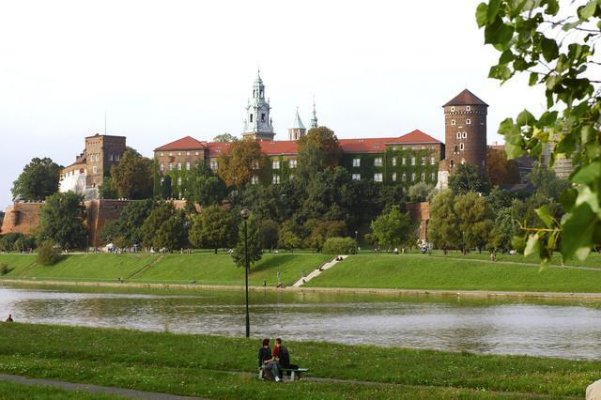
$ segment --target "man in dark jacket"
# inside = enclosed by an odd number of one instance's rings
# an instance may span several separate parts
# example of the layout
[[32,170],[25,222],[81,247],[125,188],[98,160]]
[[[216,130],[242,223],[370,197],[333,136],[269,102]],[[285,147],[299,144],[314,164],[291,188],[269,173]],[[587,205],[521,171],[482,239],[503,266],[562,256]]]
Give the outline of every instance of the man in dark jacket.
[[263,339],[262,346],[259,350],[258,355],[259,367],[263,369],[264,375],[266,377],[266,373],[270,373],[274,378],[276,382],[280,382],[280,372],[278,366],[277,360],[272,356],[271,350],[269,346],[269,339],[265,338],[267,339]]
[[281,337],[276,339],[276,344],[273,351],[273,358],[277,360],[280,368],[289,369],[298,369],[298,365],[290,364],[290,356],[287,348],[282,345],[282,341]]

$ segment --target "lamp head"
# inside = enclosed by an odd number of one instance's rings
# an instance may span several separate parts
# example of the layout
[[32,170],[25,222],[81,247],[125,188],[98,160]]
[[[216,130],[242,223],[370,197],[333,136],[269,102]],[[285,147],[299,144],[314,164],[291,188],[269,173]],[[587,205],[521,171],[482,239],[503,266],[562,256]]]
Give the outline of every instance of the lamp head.
[[247,220],[249,218],[250,214],[250,210],[246,208],[245,208],[241,210],[240,215],[244,220]]

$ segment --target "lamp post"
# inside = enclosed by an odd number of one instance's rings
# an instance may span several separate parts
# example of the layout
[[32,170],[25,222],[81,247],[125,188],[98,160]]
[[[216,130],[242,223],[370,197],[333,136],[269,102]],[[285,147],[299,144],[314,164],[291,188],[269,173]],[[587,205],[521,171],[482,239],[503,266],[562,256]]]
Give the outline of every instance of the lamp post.
[[244,208],[240,214],[244,222],[244,238],[245,260],[245,282],[246,316],[246,337],[248,338],[250,335],[250,329],[249,306],[248,283],[249,265],[248,242],[248,238],[247,221],[250,215],[250,210]]
[[359,231],[355,230],[355,254],[358,254],[358,232]]

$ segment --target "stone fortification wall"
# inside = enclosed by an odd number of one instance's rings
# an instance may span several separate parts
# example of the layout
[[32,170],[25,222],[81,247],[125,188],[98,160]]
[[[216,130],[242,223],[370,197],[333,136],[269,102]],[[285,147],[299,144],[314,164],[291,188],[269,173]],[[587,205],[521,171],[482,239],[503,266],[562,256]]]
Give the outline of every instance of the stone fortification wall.
[[42,202],[17,202],[5,209],[5,217],[3,222],[0,234],[15,233],[30,234],[35,233],[39,225],[39,221],[40,209],[43,204]]
[[417,203],[407,203],[407,210],[411,218],[411,220],[418,223],[418,238],[423,241],[427,241],[427,231],[429,219],[429,202],[421,202]]

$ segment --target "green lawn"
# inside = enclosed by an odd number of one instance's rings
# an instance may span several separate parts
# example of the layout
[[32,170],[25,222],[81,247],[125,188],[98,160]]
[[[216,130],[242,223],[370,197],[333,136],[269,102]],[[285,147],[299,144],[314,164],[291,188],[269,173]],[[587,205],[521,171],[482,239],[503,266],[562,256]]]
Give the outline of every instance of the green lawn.
[[572,292],[597,293],[601,290],[601,271],[548,266],[542,269],[537,265],[508,263],[469,259],[465,260],[458,257],[443,257],[418,254],[386,254],[364,253],[356,256],[352,256],[308,283],[310,287],[390,288],[399,289],[451,290],[531,291]]
[[[121,278],[127,281],[142,282],[186,283],[195,282],[201,284],[226,285],[244,285],[244,268],[236,267],[229,255],[224,253],[196,252],[192,254],[151,254],[147,253],[129,254],[77,254],[64,256],[60,262],[52,266],[37,265],[35,255],[24,255],[6,254],[0,255],[0,263],[7,264],[10,270],[3,278],[12,278],[107,281],[115,281]],[[280,271],[282,280],[285,285],[290,285],[300,278],[302,273],[307,274],[333,257],[328,255],[309,253],[288,253],[272,254],[266,253],[259,262],[252,266],[249,281],[251,285],[262,286],[265,280],[268,286],[275,286],[277,281],[277,272]]]
[[[561,254],[556,252],[552,257],[549,264],[559,266],[563,265],[570,266],[581,266],[586,267],[601,268],[601,254],[596,252],[592,253],[583,261],[577,260],[568,260],[563,264]],[[432,256],[447,258],[474,259],[489,261],[490,259],[490,253],[486,251],[479,253],[475,251],[471,252],[464,256],[460,251],[449,251],[446,257],[441,250],[434,250]],[[497,262],[506,262],[527,263],[539,265],[540,264],[540,260],[537,255],[533,255],[525,257],[521,254],[517,254],[511,255],[507,253],[498,253],[497,254]]]
[[91,393],[80,390],[66,390],[54,387],[42,385],[27,385],[4,381],[0,381],[0,399],[23,400],[29,400],[33,399],[42,400],[116,400],[124,400],[125,397],[114,395]]
[[21,324],[2,324],[2,339],[0,343],[0,372],[21,375],[218,399],[244,398],[249,399],[280,399],[294,393],[294,399],[556,399],[582,399],[585,386],[598,378],[601,362],[579,361],[532,357],[479,355],[368,346],[352,346],[327,343],[286,341],[294,362],[310,369],[309,376],[320,380],[303,380],[292,385],[260,382],[256,378],[256,355],[260,339],[231,338],[215,336],[141,332],[124,330]]

